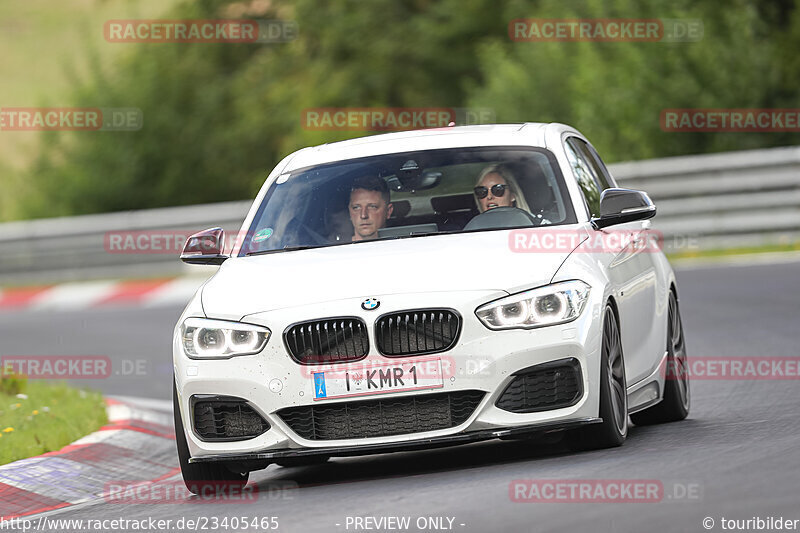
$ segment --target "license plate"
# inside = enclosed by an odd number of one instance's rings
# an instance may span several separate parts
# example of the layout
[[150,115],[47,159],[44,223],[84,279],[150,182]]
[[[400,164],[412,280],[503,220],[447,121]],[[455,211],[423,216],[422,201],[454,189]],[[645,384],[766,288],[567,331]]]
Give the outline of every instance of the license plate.
[[432,359],[393,363],[360,365],[351,365],[345,368],[313,373],[314,385],[314,400],[318,400],[378,394],[393,392],[433,389],[443,387],[441,359]]

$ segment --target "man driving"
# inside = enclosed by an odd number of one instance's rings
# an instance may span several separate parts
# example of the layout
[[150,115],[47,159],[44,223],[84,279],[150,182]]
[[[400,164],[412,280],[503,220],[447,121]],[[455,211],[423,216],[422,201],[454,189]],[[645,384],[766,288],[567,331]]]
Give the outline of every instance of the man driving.
[[348,209],[352,225],[354,229],[353,242],[357,241],[377,239],[379,229],[384,227],[387,220],[392,214],[393,206],[390,200],[390,194],[388,186],[384,180],[376,176],[362,176],[354,180],[351,189]]

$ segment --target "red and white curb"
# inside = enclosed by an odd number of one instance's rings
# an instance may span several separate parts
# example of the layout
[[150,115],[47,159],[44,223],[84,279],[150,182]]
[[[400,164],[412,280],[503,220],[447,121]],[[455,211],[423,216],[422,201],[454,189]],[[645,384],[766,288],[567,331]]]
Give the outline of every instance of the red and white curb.
[[149,407],[146,402],[133,404],[126,400],[107,399],[108,425],[58,451],[0,466],[0,520],[6,520],[70,507],[102,497],[107,484],[125,480],[129,482],[156,482],[179,474],[170,402],[162,402],[158,410]]
[[203,277],[180,277],[171,279],[112,281],[78,282],[44,286],[13,288],[0,288],[0,311],[7,310],[73,310],[119,306],[153,307],[163,305],[185,305],[207,278]]

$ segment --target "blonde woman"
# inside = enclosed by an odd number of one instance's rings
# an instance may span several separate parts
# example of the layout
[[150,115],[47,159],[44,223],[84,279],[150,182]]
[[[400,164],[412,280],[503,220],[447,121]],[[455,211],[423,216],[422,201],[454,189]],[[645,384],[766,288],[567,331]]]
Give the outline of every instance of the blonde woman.
[[479,175],[474,191],[475,199],[480,213],[496,207],[517,207],[530,213],[530,209],[521,192],[518,184],[510,170],[502,165],[496,164],[484,168]]

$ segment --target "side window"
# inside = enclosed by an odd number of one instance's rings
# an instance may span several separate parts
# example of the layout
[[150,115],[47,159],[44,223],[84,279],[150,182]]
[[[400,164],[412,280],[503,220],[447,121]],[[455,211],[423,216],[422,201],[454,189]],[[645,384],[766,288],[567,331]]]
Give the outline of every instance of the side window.
[[591,145],[586,145],[587,148],[601,174],[601,182],[604,184],[604,188],[617,187],[614,178],[613,178],[597,152]]
[[604,166],[599,161],[599,157],[596,156],[596,152],[589,147],[587,143],[576,137],[571,137],[567,141],[588,165],[593,178],[597,185],[601,191],[610,187],[609,182],[607,177],[608,173]]
[[575,150],[570,142],[572,139],[564,144],[566,154],[574,175],[581,189],[588,208],[592,217],[599,217],[600,211],[600,191],[597,181],[593,176],[593,172],[589,164],[579,152]]

